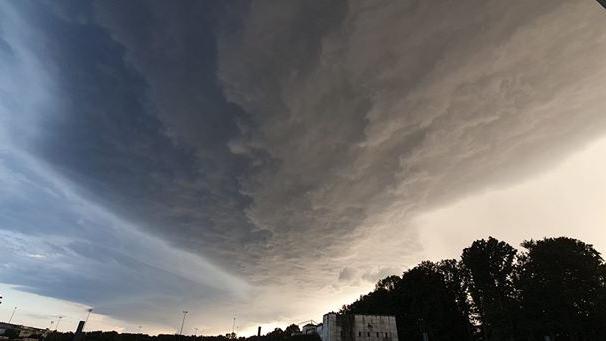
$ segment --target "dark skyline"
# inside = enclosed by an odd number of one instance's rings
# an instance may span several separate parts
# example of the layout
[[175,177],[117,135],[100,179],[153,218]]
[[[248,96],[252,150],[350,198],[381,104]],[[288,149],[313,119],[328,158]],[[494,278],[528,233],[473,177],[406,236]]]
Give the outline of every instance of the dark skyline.
[[171,331],[179,324],[179,312],[187,308],[193,321],[214,334],[229,329],[235,312],[242,331],[253,333],[257,325],[271,326],[311,319],[352,300],[383,276],[401,272],[422,258],[457,257],[450,252],[491,233],[519,244],[523,239],[565,234],[589,240],[604,252],[606,235],[597,230],[606,218],[593,215],[605,206],[606,183],[599,174],[605,169],[606,95],[606,29],[603,9],[596,1],[525,1],[469,0],[452,2],[384,1],[371,5],[363,1],[179,1],[1,1],[0,10],[0,240],[4,247],[0,275],[0,291],[24,308],[23,322],[42,324],[53,311],[71,311],[75,323],[78,311],[95,307],[92,323],[106,329],[145,325],[150,332]]

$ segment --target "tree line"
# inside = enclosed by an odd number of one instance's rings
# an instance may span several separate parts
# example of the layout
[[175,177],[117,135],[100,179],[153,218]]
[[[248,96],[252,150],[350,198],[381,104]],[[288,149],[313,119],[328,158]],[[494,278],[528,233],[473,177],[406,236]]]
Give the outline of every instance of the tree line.
[[[606,265],[600,254],[591,245],[575,239],[563,237],[523,242],[521,252],[509,244],[491,237],[487,240],[477,240],[463,250],[460,260],[450,259],[437,262],[425,261],[398,276],[392,275],[378,281],[374,290],[341,309],[341,313],[392,315],[396,317],[399,341],[424,340],[424,335],[431,341],[587,341],[606,340]],[[147,335],[99,331],[85,333],[84,341],[234,341],[234,336],[215,336]],[[298,326],[293,324],[284,329],[278,328],[260,337],[238,337],[237,341],[321,341],[317,335],[301,335]],[[46,336],[49,341],[73,341],[73,333],[55,333]]]
[[[82,341],[321,341],[320,337],[315,334],[301,334],[299,327],[295,324],[291,324],[284,329],[276,328],[264,335],[259,336],[239,337],[230,334],[214,336],[188,335],[167,334],[151,335],[136,333],[119,333],[115,331],[97,331],[83,332]],[[74,341],[76,335],[72,332],[59,332],[55,331],[50,333],[44,338],[40,336],[34,336],[35,339],[43,339],[47,341]],[[17,336],[9,338],[10,339],[17,339]]]
[[400,276],[389,276],[379,281],[373,291],[360,297],[356,302],[342,307],[341,313],[392,315],[396,316],[399,340],[421,340],[425,337],[432,341],[445,340],[473,340],[498,341],[539,340],[564,341],[606,340],[606,266],[600,254],[591,245],[575,239],[564,237],[525,241],[521,244],[523,250],[519,251],[507,243],[491,237],[487,240],[477,240],[464,250],[459,260],[452,259],[435,262],[426,261],[406,271]]

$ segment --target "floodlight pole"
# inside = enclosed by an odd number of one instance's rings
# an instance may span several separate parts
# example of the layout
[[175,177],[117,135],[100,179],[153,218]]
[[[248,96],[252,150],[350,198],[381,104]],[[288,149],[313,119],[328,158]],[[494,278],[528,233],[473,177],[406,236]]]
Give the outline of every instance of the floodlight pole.
[[64,317],[62,316],[58,316],[58,320],[55,326],[55,331],[59,330],[58,329],[59,323],[60,323],[62,318]]
[[182,323],[180,329],[180,333],[178,334],[182,335],[183,331],[184,323],[186,316],[188,312],[188,311],[183,310],[185,311],[183,311],[183,316]]
[[86,310],[88,311],[83,327],[83,329],[86,328],[87,323],[91,314],[93,310],[93,308],[90,308]]
[[14,316],[17,309],[17,307],[14,307],[14,308],[8,322],[10,324]]
[[93,310],[93,308],[90,308],[87,310],[88,312],[87,316],[85,320],[85,325],[86,325]]

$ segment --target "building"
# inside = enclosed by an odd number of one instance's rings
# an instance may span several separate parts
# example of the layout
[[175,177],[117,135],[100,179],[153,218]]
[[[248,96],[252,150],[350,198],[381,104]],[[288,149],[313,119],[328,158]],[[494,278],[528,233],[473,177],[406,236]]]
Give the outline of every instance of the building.
[[27,326],[5,323],[0,321],[0,335],[4,335],[8,330],[13,330],[17,332],[20,339],[28,338],[32,336],[37,337],[42,336],[46,336],[49,331],[48,329],[41,329]]
[[395,316],[363,315],[339,314],[332,312],[324,315],[322,324],[318,326],[317,331],[323,341],[398,341],[398,337]]

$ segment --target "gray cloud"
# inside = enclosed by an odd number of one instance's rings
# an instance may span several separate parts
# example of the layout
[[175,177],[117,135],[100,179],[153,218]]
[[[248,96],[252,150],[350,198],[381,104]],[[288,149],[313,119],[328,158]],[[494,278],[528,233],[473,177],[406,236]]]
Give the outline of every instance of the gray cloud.
[[361,278],[373,284],[386,277],[393,274],[400,275],[403,271],[403,269],[393,268],[388,268],[382,267],[375,270],[372,270],[362,274]]
[[339,272],[338,279],[340,281],[346,281],[344,282],[350,281],[356,278],[356,273],[355,269],[349,267],[345,267]]
[[[307,20],[290,20],[289,11],[273,7],[274,2],[257,2],[250,10],[241,31],[225,34],[220,41],[220,75],[229,98],[250,113],[256,129],[237,142],[238,151],[264,150],[276,163],[241,181],[254,202],[247,212],[252,222],[275,233],[271,251],[282,256],[286,268],[292,261],[339,257],[362,267],[378,262],[400,261],[418,248],[404,243],[409,219],[412,215],[489,186],[497,186],[538,172],[605,130],[606,118],[602,112],[604,93],[599,85],[605,72],[601,60],[605,51],[603,27],[597,24],[603,15],[597,4],[544,1],[532,2],[469,1],[437,4],[419,1],[386,2],[371,4],[349,1],[345,15],[335,15],[332,26],[309,37],[300,34],[319,16],[310,15]],[[297,242],[302,234],[317,236],[304,243]]]

